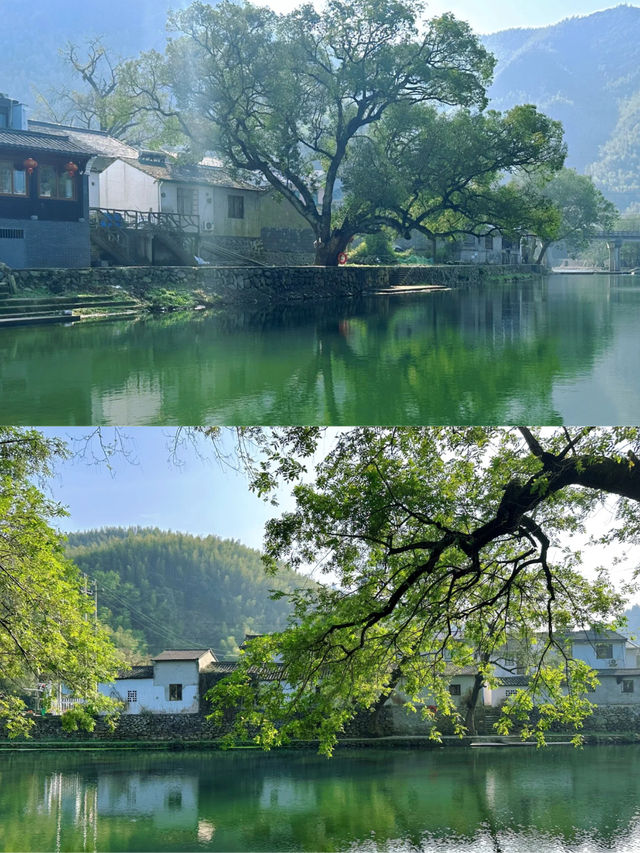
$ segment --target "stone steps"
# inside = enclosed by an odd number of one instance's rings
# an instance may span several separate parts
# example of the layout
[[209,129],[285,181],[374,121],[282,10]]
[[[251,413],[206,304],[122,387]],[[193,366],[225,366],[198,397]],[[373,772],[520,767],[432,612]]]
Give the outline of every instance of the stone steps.
[[[0,298],[0,328],[12,325],[30,325],[66,322],[70,323],[85,316],[99,318],[103,317],[132,316],[142,307],[140,302],[126,295],[97,294],[84,296],[38,297],[22,297]],[[96,311],[95,315],[87,312]]]
[[59,314],[67,312],[71,312],[75,309],[111,308],[115,310],[131,309],[139,306],[138,301],[131,299],[114,299],[104,298],[87,301],[81,299],[59,302],[52,300],[18,300],[18,305],[9,300],[0,301],[0,317],[10,317],[20,315],[36,315]]

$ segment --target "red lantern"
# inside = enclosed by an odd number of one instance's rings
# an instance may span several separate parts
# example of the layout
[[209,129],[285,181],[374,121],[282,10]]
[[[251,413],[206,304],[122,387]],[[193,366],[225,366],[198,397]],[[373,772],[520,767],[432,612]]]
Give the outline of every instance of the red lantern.
[[38,165],[37,161],[30,156],[23,161],[23,165],[28,175],[32,174],[34,170]]
[[69,176],[69,177],[73,178],[78,171],[78,166],[74,162],[70,161],[63,166],[65,170]]

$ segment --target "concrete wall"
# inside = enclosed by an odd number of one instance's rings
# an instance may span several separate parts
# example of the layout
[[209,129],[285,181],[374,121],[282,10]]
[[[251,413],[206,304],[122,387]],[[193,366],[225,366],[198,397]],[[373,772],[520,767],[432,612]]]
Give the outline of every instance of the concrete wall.
[[[620,670],[609,673],[601,672],[598,677],[600,683],[594,693],[589,694],[588,699],[597,705],[634,705],[640,709],[640,670],[635,669],[630,671]],[[632,693],[622,689],[626,686],[632,686]]]
[[[99,685],[100,692],[126,702],[129,691],[136,691],[138,701],[127,703],[125,714],[139,714],[145,711],[149,711],[156,714],[190,714],[197,713],[199,708],[199,695],[197,681],[197,674],[195,683],[192,674],[175,672],[166,674],[167,678],[174,678],[163,683],[159,683],[153,679],[120,679],[112,683]],[[169,700],[169,684],[182,684],[182,700]]]

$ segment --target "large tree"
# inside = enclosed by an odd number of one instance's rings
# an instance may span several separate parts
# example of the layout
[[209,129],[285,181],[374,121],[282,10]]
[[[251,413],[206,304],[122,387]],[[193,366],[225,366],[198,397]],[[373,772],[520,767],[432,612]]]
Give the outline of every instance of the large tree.
[[93,599],[85,593],[80,572],[65,556],[63,538],[50,524],[65,511],[36,484],[49,475],[55,458],[67,454],[66,446],[58,440],[45,438],[39,431],[0,426],[0,658],[2,662],[2,684],[0,688],[0,717],[12,735],[28,732],[29,722],[23,715],[25,706],[19,694],[26,683],[62,681],[75,696],[86,699],[91,708],[107,707],[97,692],[97,682],[113,680],[120,660],[104,629],[94,617]]
[[81,128],[98,129],[132,144],[150,147],[183,143],[187,137],[179,115],[173,107],[167,90],[166,67],[162,56],[155,51],[145,52],[135,60],[119,58],[105,43],[103,38],[89,38],[83,43],[68,42],[60,51],[62,60],[79,84],[78,88],[53,89],[46,93],[38,93],[39,112],[48,120]]
[[[480,112],[461,109],[445,112],[430,106],[403,103],[390,106],[380,121],[354,140],[352,155],[342,171],[346,196],[341,212],[341,231],[346,238],[387,225],[408,239],[414,229],[431,237],[453,237],[466,233],[485,234],[498,229],[507,233],[519,233],[523,222],[531,220],[533,199],[504,184],[506,176],[534,173],[548,178],[562,166],[566,152],[561,124],[539,113],[533,105],[518,106],[503,114],[493,111]],[[543,198],[535,200],[537,210],[548,205]]]
[[494,62],[466,25],[447,14],[420,26],[417,17],[422,7],[397,0],[329,0],[321,13],[308,4],[285,16],[247,2],[241,5],[224,0],[214,8],[198,1],[172,17],[170,26],[184,35],[169,44],[168,57],[173,90],[185,121],[203,146],[217,150],[233,167],[257,174],[276,188],[307,219],[316,236],[316,264],[335,264],[351,235],[335,208],[341,168],[348,158],[353,141],[395,104],[436,104],[483,108]]
[[[512,187],[521,194],[523,199],[528,201],[533,214],[530,218],[523,217],[523,228],[538,239],[538,248],[535,263],[542,263],[549,247],[555,242],[565,240],[570,251],[584,248],[597,231],[611,228],[619,214],[616,208],[595,186],[590,177],[578,174],[575,170],[564,168],[550,179],[544,176],[535,176]],[[549,216],[545,210],[545,203],[550,204],[557,214]],[[542,209],[543,215],[537,214]]]
[[[213,690],[216,718],[230,712],[235,718],[234,736],[254,734],[264,747],[296,736],[319,737],[324,749],[330,752],[337,732],[360,710],[377,708],[396,684],[424,709],[426,695],[463,730],[464,718],[456,709],[447,690],[450,666],[479,665],[482,678],[491,678],[491,660],[501,656],[506,641],[528,649],[530,686],[509,703],[507,711],[525,718],[535,701],[545,700],[536,731],[541,738],[553,718],[579,726],[591,707],[584,696],[594,678],[587,666],[569,657],[562,635],[577,626],[611,625],[622,610],[621,588],[614,589],[603,570],[589,580],[581,571],[581,553],[570,547],[569,537],[585,533],[595,509],[617,498],[606,539],[634,542],[640,532],[637,507],[640,500],[640,431],[636,428],[505,429],[495,428],[359,428],[338,433],[333,449],[319,463],[314,478],[305,477],[295,486],[296,508],[267,524],[265,561],[272,572],[281,560],[294,567],[307,566],[327,578],[324,586],[292,595],[294,615],[290,629],[252,643],[232,681]],[[266,455],[253,469],[254,487],[266,494],[280,479],[297,480],[305,463],[318,451],[321,432],[315,428],[294,428],[269,433],[251,432]],[[252,666],[269,664],[279,654],[291,687],[252,679]]]

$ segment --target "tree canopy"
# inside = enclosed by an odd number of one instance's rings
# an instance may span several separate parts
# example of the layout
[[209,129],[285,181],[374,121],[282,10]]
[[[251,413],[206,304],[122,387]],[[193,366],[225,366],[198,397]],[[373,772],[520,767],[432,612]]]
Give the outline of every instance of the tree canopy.
[[[212,691],[215,718],[231,713],[235,721],[233,736],[253,735],[265,747],[299,736],[320,738],[322,748],[330,753],[337,733],[359,710],[375,708],[397,683],[426,716],[425,694],[463,730],[464,718],[448,694],[448,666],[476,664],[484,678],[491,679],[491,663],[508,641],[528,650],[530,685],[507,703],[504,730],[515,715],[526,721],[535,701],[543,712],[532,730],[541,739],[554,718],[579,727],[591,708],[585,696],[594,676],[586,665],[569,657],[563,637],[572,628],[611,625],[623,610],[622,589],[613,587],[603,568],[590,580],[581,571],[581,555],[566,538],[586,532],[593,512],[612,496],[616,498],[615,520],[603,536],[604,541],[636,542],[640,528],[636,506],[640,498],[640,431],[636,428],[360,428],[339,432],[334,447],[317,466],[314,478],[301,477],[301,467],[317,452],[322,432],[316,428],[295,428],[249,435],[266,455],[252,469],[254,488],[267,494],[280,479],[295,480],[296,508],[267,524],[264,561],[272,572],[281,561],[292,567],[307,566],[326,578],[324,586],[290,595],[295,612],[288,630],[253,642],[229,685],[222,682]],[[276,654],[282,660],[288,685],[253,680],[250,667],[270,663]]]
[[185,129],[177,112],[172,108],[165,75],[165,67],[162,55],[156,51],[143,52],[136,60],[118,58],[116,52],[109,48],[102,38],[88,38],[83,44],[68,42],[59,52],[63,62],[78,79],[79,88],[66,87],[38,93],[39,108],[49,120],[82,128],[98,129],[132,144],[156,147],[162,144],[174,145],[185,141]]
[[186,124],[203,146],[214,149],[235,168],[258,174],[273,186],[308,220],[316,236],[316,264],[333,264],[354,232],[355,225],[335,208],[340,190],[341,168],[348,160],[354,143],[394,105],[434,104],[478,108],[486,106],[485,89],[493,70],[493,60],[466,25],[447,13],[423,26],[418,19],[422,7],[397,0],[330,0],[320,13],[308,4],[285,16],[249,3],[239,5],[225,1],[214,7],[198,2],[171,17],[170,27],[183,34],[169,45],[168,56],[172,89]]
[[63,538],[51,525],[52,520],[64,514],[64,510],[35,485],[39,478],[46,478],[56,457],[66,455],[65,444],[45,438],[40,431],[0,426],[0,655],[2,662],[2,683],[0,687],[0,717],[12,735],[28,732],[29,722],[22,714],[25,706],[18,693],[27,684],[33,688],[38,681],[61,680],[75,696],[85,698],[95,709],[104,704],[97,692],[97,682],[112,680],[120,661],[105,629],[94,619],[93,599],[84,592],[80,572],[65,555]]
[[[503,114],[494,111],[476,112],[466,109],[444,112],[431,106],[402,103],[390,106],[381,120],[353,141],[353,152],[343,169],[345,199],[341,211],[341,230],[348,237],[387,225],[408,239],[414,229],[429,236],[451,237],[466,233],[486,234],[497,229],[514,233],[521,232],[523,223],[533,215],[526,207],[527,198],[516,187],[505,185],[506,174],[525,174],[530,171],[548,176],[562,167],[566,152],[561,124],[538,112],[533,105],[518,106]],[[547,203],[538,198],[535,207],[537,211]]]
[[584,248],[597,230],[611,228],[619,214],[616,208],[595,186],[590,177],[578,174],[575,170],[564,168],[551,178],[535,176],[516,186],[524,200],[529,200],[530,213],[523,216],[522,227],[538,238],[539,248],[535,263],[541,263],[550,245],[555,242],[565,240],[571,250]]

